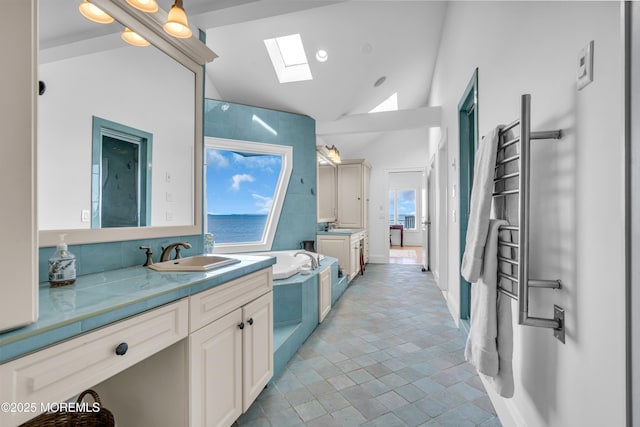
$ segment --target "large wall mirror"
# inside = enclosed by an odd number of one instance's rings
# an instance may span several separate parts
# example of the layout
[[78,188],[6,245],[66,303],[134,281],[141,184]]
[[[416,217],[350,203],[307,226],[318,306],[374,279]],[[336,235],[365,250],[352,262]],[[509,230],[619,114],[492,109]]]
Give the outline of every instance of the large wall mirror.
[[[105,26],[88,21],[78,11],[79,2],[40,2],[40,44],[39,79],[45,84],[44,91],[38,99],[38,215],[40,247],[55,244],[58,234],[64,232],[69,243],[76,244],[194,234],[201,233],[202,97],[202,65],[216,56],[196,39],[178,40],[162,34],[163,9],[151,16],[129,7],[124,0],[94,0],[117,21]],[[153,44],[145,48],[127,45],[119,36],[125,26],[133,29]]]

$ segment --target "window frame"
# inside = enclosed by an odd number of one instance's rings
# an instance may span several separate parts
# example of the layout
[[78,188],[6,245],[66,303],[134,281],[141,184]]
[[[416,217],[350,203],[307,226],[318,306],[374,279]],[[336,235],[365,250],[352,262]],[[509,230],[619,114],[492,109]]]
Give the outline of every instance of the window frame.
[[204,167],[203,200],[203,229],[207,231],[208,223],[206,216],[208,212],[207,203],[207,181],[206,177],[207,169],[207,150],[212,149],[269,155],[282,155],[282,166],[273,198],[272,209],[268,215],[261,241],[228,243],[215,243],[215,253],[231,253],[265,251],[271,250],[280,217],[293,168],[293,147],[289,146],[248,141],[205,136],[203,161]]

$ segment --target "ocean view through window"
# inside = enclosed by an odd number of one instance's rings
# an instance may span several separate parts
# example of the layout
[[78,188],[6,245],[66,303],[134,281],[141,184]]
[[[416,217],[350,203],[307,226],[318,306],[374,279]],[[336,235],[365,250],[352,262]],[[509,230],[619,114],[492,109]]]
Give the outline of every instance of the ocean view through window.
[[292,147],[206,137],[205,142],[205,185],[206,231],[214,235],[216,252],[234,252],[270,249],[282,204],[291,172]]
[[400,224],[404,226],[404,229],[416,229],[416,192],[415,188],[410,190],[390,190],[389,197],[389,211],[390,225]]

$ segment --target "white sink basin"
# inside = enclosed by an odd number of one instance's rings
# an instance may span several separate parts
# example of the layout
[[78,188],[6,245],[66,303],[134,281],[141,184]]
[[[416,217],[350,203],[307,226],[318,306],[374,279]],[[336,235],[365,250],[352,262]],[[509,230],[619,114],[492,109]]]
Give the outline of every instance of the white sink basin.
[[241,262],[239,259],[210,255],[203,255],[201,256],[194,256],[177,259],[156,263],[148,266],[150,268],[157,271],[207,271]]

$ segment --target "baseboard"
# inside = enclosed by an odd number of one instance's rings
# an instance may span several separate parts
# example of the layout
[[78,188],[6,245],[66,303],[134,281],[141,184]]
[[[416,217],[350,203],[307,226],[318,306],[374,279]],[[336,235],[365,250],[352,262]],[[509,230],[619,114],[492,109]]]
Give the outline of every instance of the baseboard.
[[383,255],[371,255],[370,254],[368,263],[383,264],[388,262],[387,258]]
[[481,374],[479,376],[485,388],[498,417],[503,427],[529,427],[525,419],[520,412],[514,402],[513,398],[508,399],[504,398],[496,393],[491,386]]
[[456,327],[459,327],[459,321],[460,319],[458,306],[457,305],[453,303],[451,299],[447,298],[447,306],[452,317],[456,325]]

